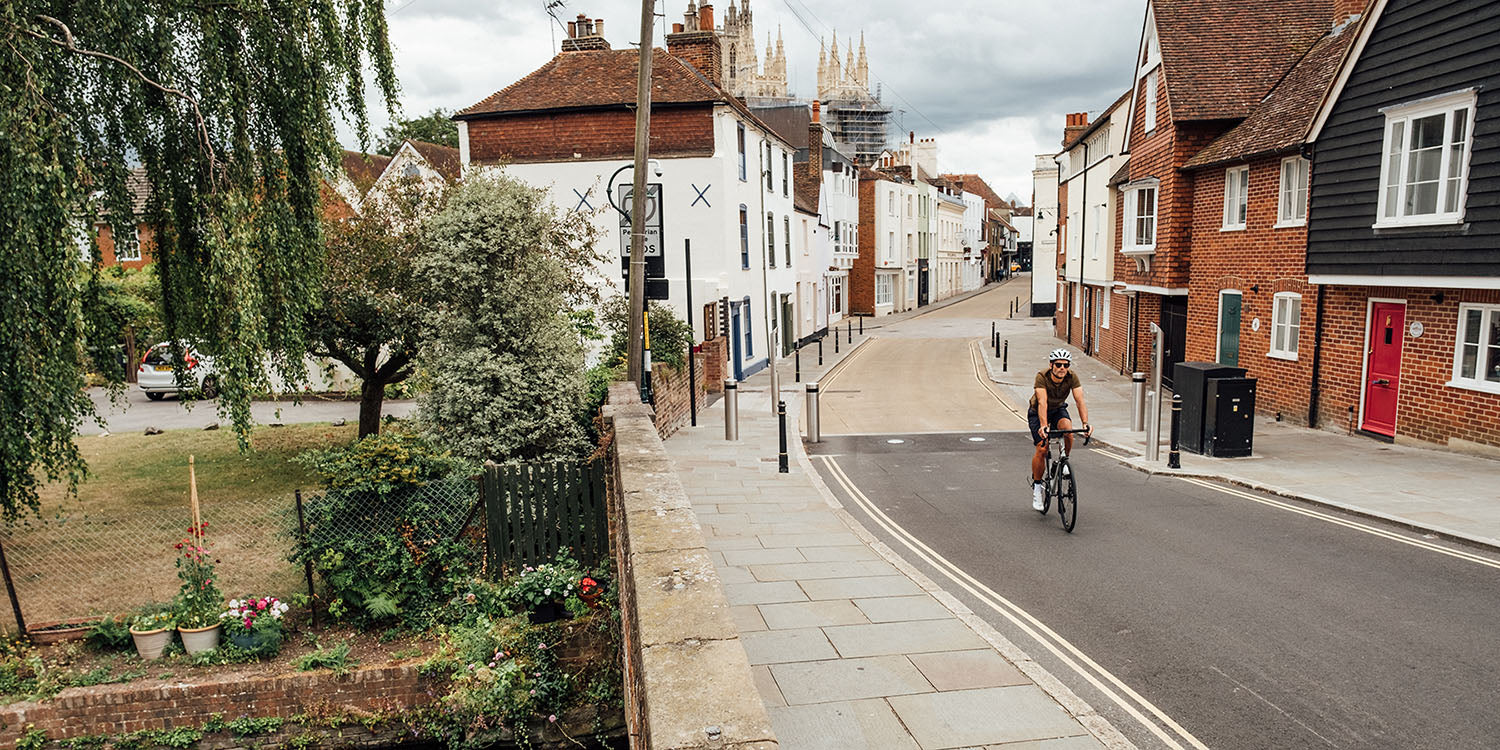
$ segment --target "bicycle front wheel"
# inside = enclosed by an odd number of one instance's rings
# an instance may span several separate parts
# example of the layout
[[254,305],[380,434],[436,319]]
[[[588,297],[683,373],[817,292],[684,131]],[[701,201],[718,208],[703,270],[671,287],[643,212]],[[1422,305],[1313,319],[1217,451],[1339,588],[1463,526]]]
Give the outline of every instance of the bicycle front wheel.
[[1059,474],[1056,497],[1058,510],[1065,531],[1071,533],[1076,524],[1077,508],[1077,495],[1073,472],[1070,466]]

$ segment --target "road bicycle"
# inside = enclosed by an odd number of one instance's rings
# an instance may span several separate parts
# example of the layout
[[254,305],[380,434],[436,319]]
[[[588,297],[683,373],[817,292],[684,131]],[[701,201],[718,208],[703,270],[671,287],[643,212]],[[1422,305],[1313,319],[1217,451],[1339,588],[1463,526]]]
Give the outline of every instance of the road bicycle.
[[[1053,441],[1070,434],[1083,434],[1085,446],[1090,440],[1087,429],[1072,429],[1068,430],[1049,430],[1047,434],[1046,464],[1047,466],[1043,481],[1043,506],[1041,513],[1046,514],[1050,508],[1054,497],[1057,501],[1057,508],[1065,530],[1070,534],[1076,525],[1077,507],[1077,498],[1075,475],[1070,465],[1068,452],[1065,448],[1054,455],[1052,448]],[[1030,484],[1030,473],[1026,476]]]

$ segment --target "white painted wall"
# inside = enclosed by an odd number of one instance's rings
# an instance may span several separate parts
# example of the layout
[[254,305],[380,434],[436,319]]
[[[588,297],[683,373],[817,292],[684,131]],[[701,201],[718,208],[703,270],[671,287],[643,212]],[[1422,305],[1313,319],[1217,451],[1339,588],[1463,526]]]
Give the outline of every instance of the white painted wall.
[[1031,299],[1033,304],[1055,304],[1057,300],[1056,280],[1057,274],[1056,256],[1057,252],[1058,168],[1051,154],[1041,154],[1035,156],[1035,167],[1033,171],[1033,212],[1032,223],[1033,245],[1033,260],[1031,282]]

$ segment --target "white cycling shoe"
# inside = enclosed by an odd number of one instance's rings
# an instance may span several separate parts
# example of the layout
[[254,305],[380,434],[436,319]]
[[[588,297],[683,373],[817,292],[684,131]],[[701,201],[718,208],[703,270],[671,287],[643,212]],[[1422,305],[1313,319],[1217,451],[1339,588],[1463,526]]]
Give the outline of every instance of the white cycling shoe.
[[1039,483],[1033,483],[1033,495],[1032,506],[1034,510],[1041,512],[1045,512],[1043,486]]

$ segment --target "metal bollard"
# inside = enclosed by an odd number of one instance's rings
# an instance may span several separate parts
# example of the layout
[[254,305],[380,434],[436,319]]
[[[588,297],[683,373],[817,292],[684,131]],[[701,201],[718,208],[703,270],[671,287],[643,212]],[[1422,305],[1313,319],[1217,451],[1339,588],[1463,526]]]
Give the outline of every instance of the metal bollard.
[[738,403],[737,382],[733,379],[725,379],[723,384],[724,390],[725,412],[725,439],[731,441],[738,441]]
[[820,431],[820,406],[819,383],[810,381],[806,386],[806,412],[807,438],[808,442],[815,443],[821,442]]
[[821,366],[823,365],[823,340],[821,337],[818,341],[818,365]]
[[998,360],[1001,356],[1000,347],[1001,338],[997,335],[994,340],[995,356]]
[[1146,387],[1146,375],[1142,372],[1132,372],[1132,384],[1133,392],[1132,399],[1131,432],[1139,432],[1145,429]]
[[784,401],[778,401],[778,406],[777,411],[779,423],[779,440],[778,473],[789,473],[787,438],[786,406]]
[[852,345],[853,329],[853,322],[849,320],[846,324],[847,343]]
[[794,350],[794,382],[800,382],[800,346]]
[[1004,346],[1002,358],[1002,372],[1008,372],[1008,339],[1004,341]]
[[991,332],[992,340],[997,334],[997,325],[995,321],[992,321]]
[[863,335],[863,315],[859,319],[859,331],[860,335]]
[[1179,432],[1182,404],[1180,395],[1175,393],[1172,397],[1170,431],[1170,443],[1168,459],[1168,468],[1175,469],[1180,468],[1179,440]]
[[839,353],[840,338],[837,334],[836,328],[835,327],[833,336],[834,346],[834,353],[837,354]]

